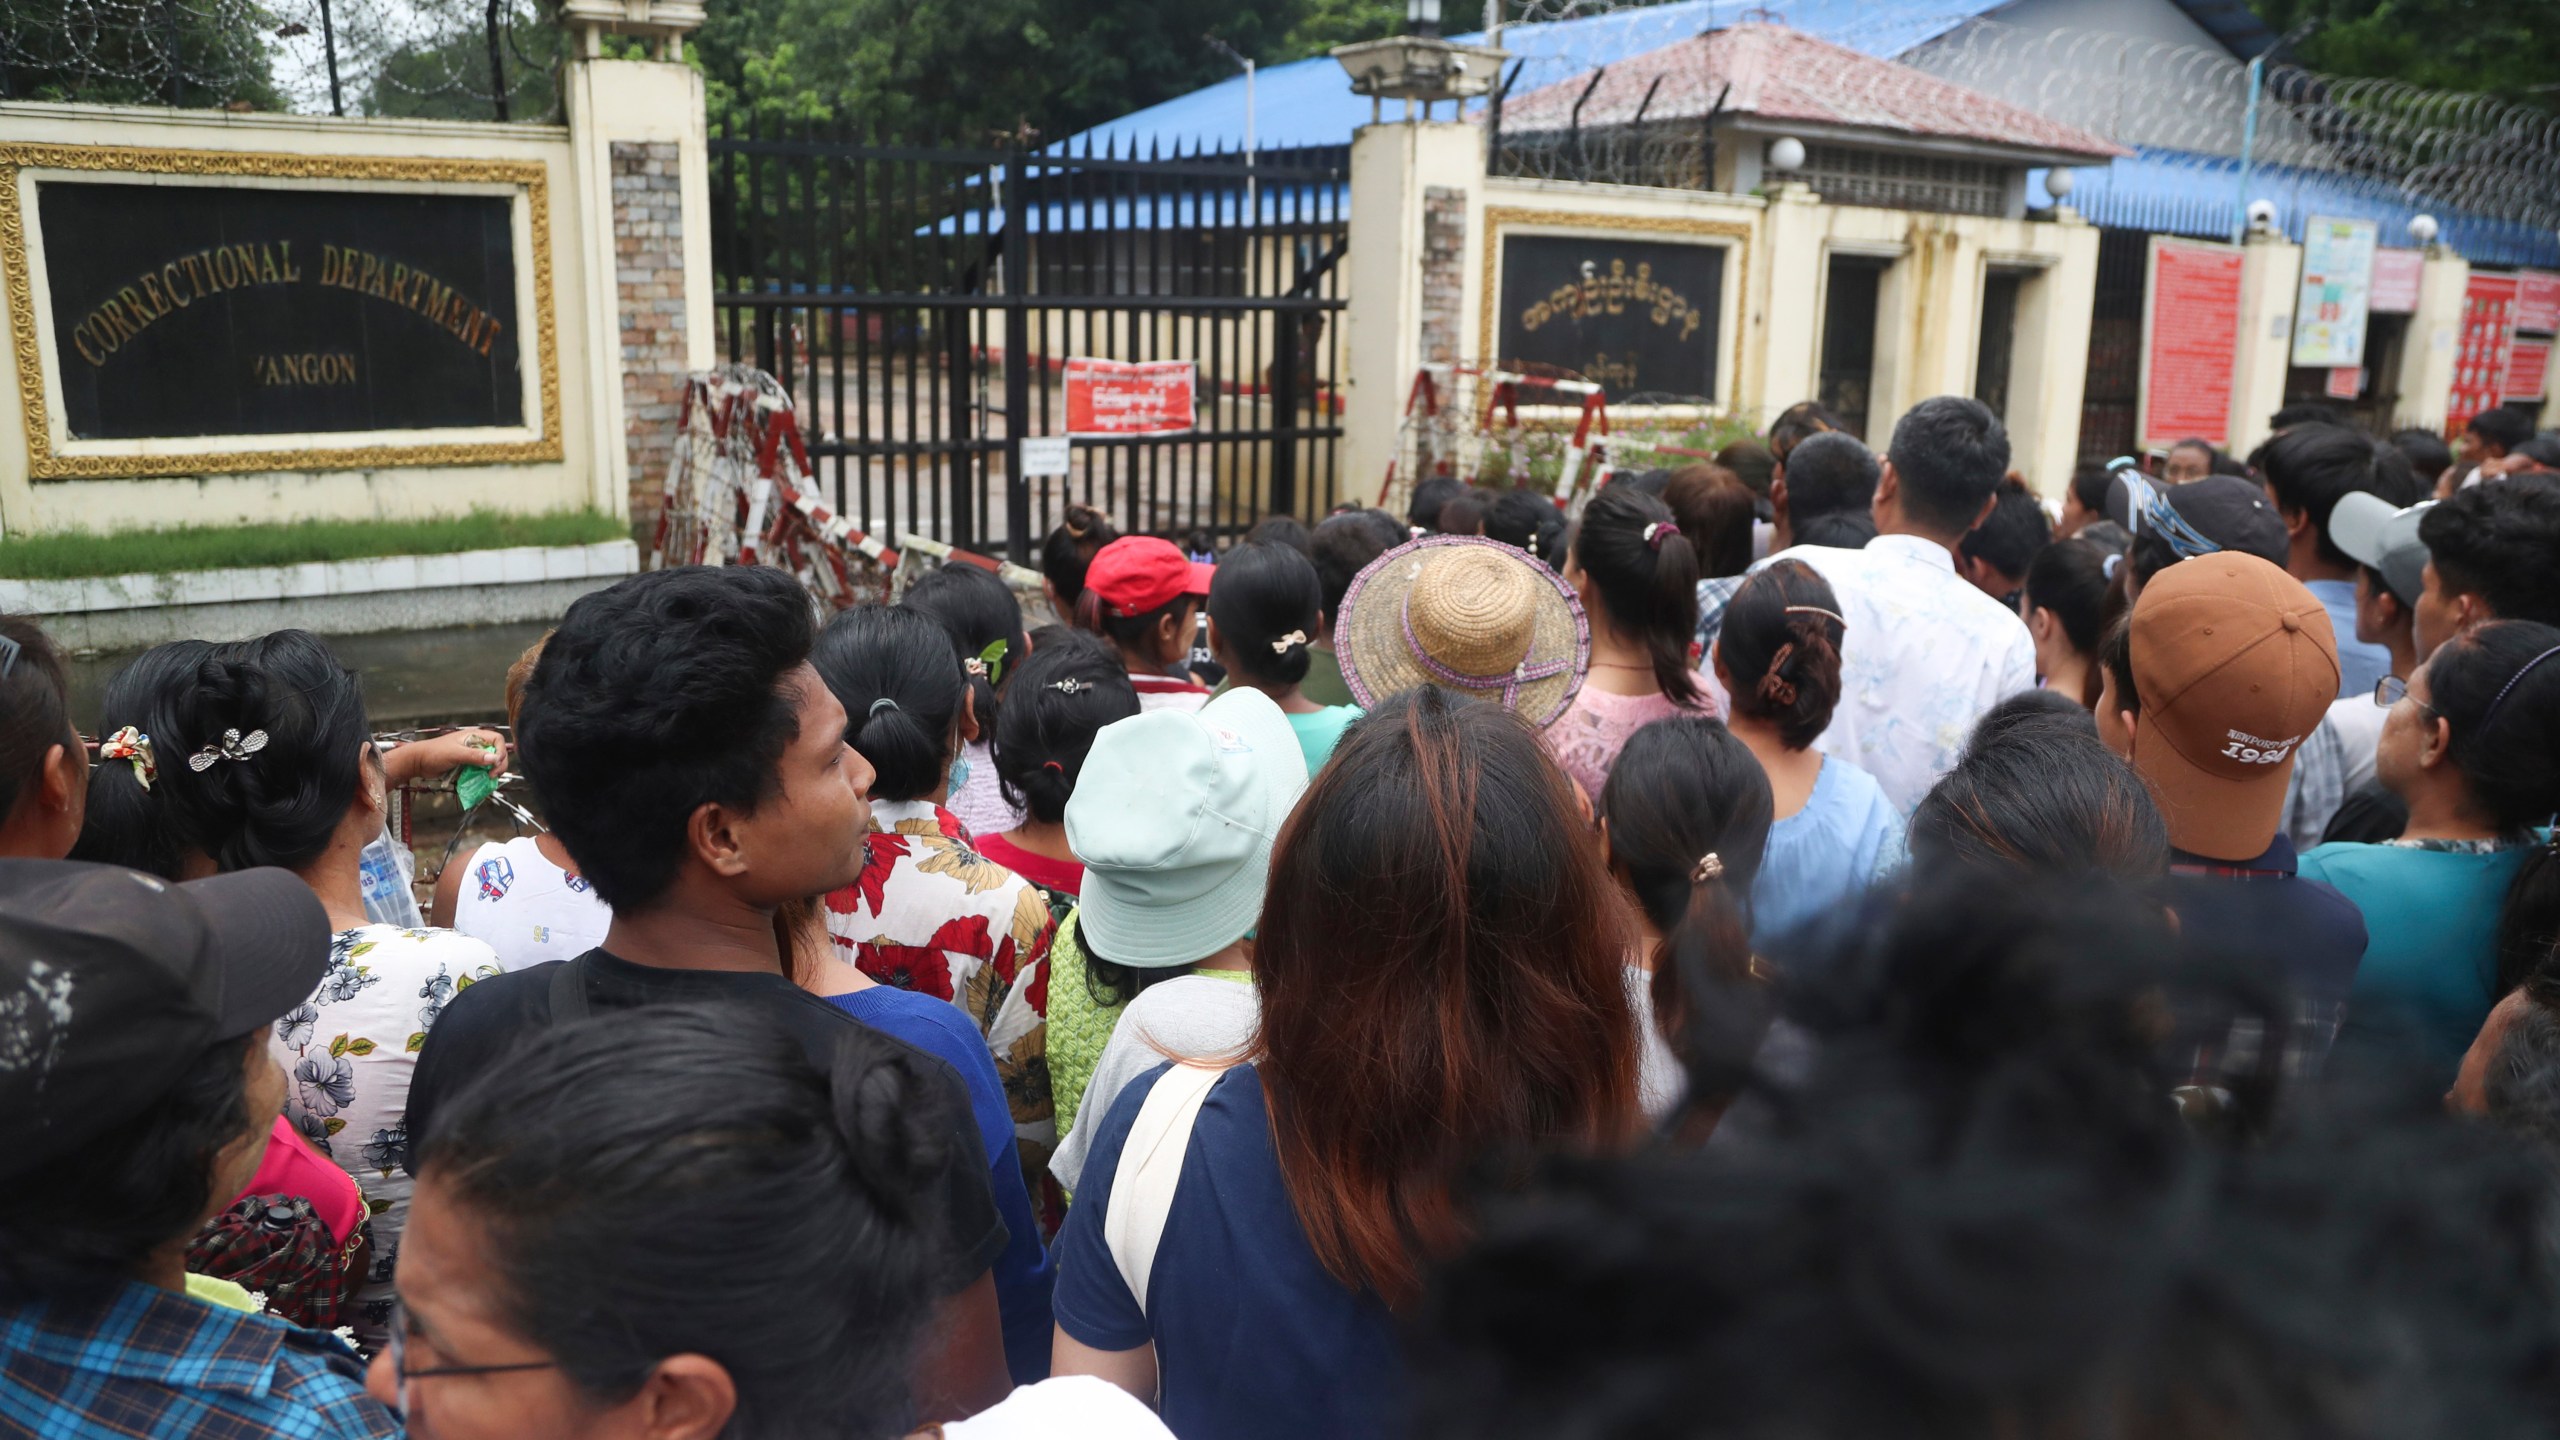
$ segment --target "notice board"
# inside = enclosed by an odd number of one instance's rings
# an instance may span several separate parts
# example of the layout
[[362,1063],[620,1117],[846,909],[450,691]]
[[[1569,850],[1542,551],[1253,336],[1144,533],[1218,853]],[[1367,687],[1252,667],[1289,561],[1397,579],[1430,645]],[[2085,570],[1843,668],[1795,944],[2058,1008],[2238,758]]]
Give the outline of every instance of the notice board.
[[1721,245],[1571,236],[1501,236],[1498,354],[1504,365],[1532,363],[1557,367],[1601,384],[1612,402],[1637,394],[1698,398],[1715,397],[1725,250]]
[[2422,252],[2404,249],[2379,249],[2374,252],[2368,306],[2371,313],[2407,314],[2415,311],[2419,303],[2424,259]]
[[2527,332],[2549,334],[2560,330],[2560,274],[2528,270],[2517,273],[2518,290],[2514,328]]
[[2234,246],[2153,235],[2149,240],[2139,432],[2144,446],[2159,446],[2196,436],[2221,447],[2229,442],[2229,415],[2234,392],[2239,334],[2242,252]]
[[2362,365],[2377,234],[2374,222],[2313,216],[2306,223],[2301,280],[2295,311],[2291,364],[2298,367],[2346,367]]
[[2502,399],[2514,401],[2540,402],[2548,385],[2548,369],[2553,343],[2549,338],[2517,338],[2512,343]]
[[2506,377],[2514,335],[2518,276],[2474,272],[2469,277],[2457,338],[2454,376],[2448,397],[2446,420],[2448,435],[2459,435],[2472,417],[2503,402],[2507,390]]

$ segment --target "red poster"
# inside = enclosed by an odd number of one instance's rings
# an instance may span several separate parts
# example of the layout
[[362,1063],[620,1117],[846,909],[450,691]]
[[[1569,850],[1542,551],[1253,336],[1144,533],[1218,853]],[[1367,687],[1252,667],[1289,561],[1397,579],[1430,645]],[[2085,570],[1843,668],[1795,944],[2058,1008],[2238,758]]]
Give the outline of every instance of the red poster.
[[2167,444],[2190,436],[2225,445],[2235,378],[2242,266],[2242,253],[2233,246],[2153,237],[2141,435],[2147,444]]
[[2520,330],[2548,334],[2560,329],[2560,274],[2527,270],[2518,273],[2515,327]]
[[2548,381],[2548,370],[2553,344],[2553,340],[2518,338],[2512,342],[2503,399],[2538,402],[2543,399]]
[[2363,372],[2360,366],[2331,367],[2328,374],[2324,393],[2330,398],[2353,401],[2361,394]]
[[2448,396],[2446,424],[2448,436],[2458,436],[2473,416],[2502,402],[2506,392],[2506,373],[2514,330],[2518,280],[2514,274],[2499,275],[2475,272],[2469,278],[2457,340],[2454,377]]
[[2375,253],[2368,309],[2376,313],[2412,313],[2418,308],[2423,261],[2423,252],[2401,249],[2378,249]]
[[1070,358],[1064,369],[1068,434],[1079,437],[1182,433],[1194,428],[1195,363],[1191,361],[1128,362],[1088,358]]

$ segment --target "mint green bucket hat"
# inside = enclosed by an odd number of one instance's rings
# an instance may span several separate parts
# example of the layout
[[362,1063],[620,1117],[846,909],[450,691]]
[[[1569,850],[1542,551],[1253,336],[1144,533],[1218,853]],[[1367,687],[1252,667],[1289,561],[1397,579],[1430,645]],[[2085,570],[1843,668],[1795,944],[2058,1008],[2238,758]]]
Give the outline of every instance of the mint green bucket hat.
[[1162,709],[1115,722],[1098,732],[1065,810],[1066,838],[1085,866],[1079,924],[1086,945],[1102,959],[1142,969],[1187,965],[1215,954],[1257,926],[1275,838],[1308,780],[1302,748],[1279,705],[1257,690],[1236,688],[1192,712]]

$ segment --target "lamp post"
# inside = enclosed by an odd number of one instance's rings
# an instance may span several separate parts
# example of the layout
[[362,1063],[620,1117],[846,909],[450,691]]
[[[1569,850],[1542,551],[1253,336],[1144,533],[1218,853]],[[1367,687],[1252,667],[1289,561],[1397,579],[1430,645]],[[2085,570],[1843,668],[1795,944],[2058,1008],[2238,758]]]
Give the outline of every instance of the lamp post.
[[1259,225],[1257,185],[1254,174],[1257,150],[1256,62],[1215,35],[1205,35],[1205,42],[1242,68],[1245,80],[1244,144],[1246,176],[1246,213],[1248,226]]

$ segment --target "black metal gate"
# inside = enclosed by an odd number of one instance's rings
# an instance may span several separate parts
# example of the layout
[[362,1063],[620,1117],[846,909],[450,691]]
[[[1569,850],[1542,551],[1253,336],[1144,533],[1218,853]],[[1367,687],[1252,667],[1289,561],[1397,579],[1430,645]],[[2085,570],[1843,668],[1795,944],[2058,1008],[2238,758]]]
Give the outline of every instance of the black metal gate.
[[[1321,515],[1337,493],[1339,274],[1346,232],[1348,149],[1138,155],[1134,148],[950,149],[867,142],[806,129],[794,134],[716,137],[711,142],[716,302],[725,357],[772,371],[794,394],[814,465],[838,513],[884,540],[909,531],[1023,560],[1071,502],[1091,504],[1128,533],[1238,535],[1267,513]],[[1019,441],[1066,433],[1060,372],[1069,357],[1197,362],[1196,429],[1184,435],[1075,440],[1068,476],[1024,478]]]

